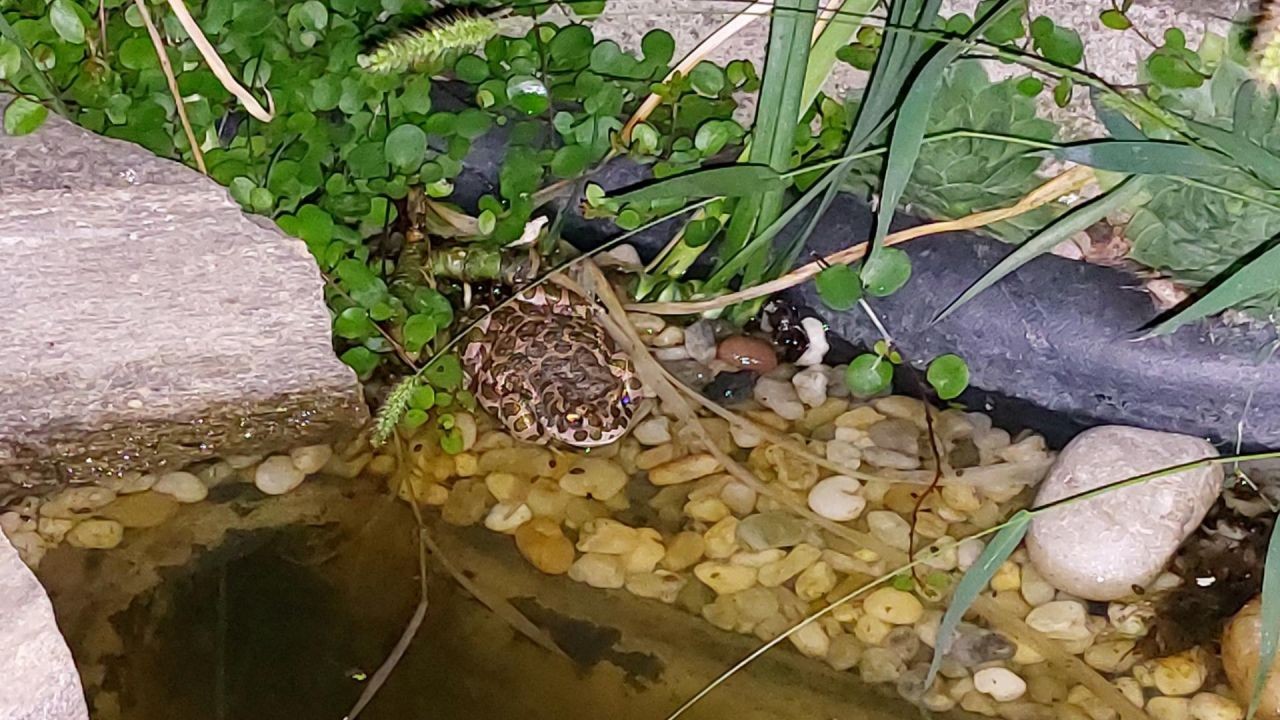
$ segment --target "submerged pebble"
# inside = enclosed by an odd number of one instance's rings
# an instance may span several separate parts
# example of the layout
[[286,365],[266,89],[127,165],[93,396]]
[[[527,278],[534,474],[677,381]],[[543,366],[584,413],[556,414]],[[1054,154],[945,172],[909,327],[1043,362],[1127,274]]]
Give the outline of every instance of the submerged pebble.
[[299,486],[305,480],[306,475],[289,456],[277,455],[268,458],[261,463],[254,472],[254,486],[267,495],[280,495],[291,491]]
[[753,371],[763,374],[769,373],[778,366],[778,358],[773,346],[766,341],[748,336],[736,335],[719,342],[716,358],[732,367]]

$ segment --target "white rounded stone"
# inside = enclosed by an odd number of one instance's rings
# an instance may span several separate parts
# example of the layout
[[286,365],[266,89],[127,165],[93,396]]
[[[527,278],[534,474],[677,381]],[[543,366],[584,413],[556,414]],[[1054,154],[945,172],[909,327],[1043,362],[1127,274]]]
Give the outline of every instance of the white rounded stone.
[[492,531],[503,533],[511,533],[533,517],[533,513],[527,505],[523,503],[499,502],[492,507],[486,517],[484,523],[485,527]]
[[985,694],[1000,702],[1008,702],[1018,699],[1025,693],[1027,686],[1025,681],[1015,673],[1003,667],[990,667],[977,671],[973,677],[974,686],[977,691]]
[[124,529],[121,524],[113,520],[95,519],[88,519],[77,524],[66,533],[66,541],[74,547],[90,549],[107,549],[115,547],[122,541]]
[[[195,474],[180,471],[166,473],[159,475],[151,491],[168,495],[182,503],[195,503],[204,500],[208,494],[208,488]],[[286,456],[282,459],[292,468],[292,464]]]
[[664,416],[657,416],[645,420],[637,424],[632,434],[635,439],[643,445],[650,446],[657,446],[671,441],[671,437],[668,418]]
[[769,377],[763,377],[758,380],[753,391],[754,398],[760,403],[784,419],[794,421],[803,418],[805,414],[805,405],[800,399],[794,385],[790,382]]
[[305,474],[297,468],[292,460],[288,456],[278,455],[266,459],[257,467],[254,473],[254,485],[262,492],[269,495],[280,495],[288,492],[299,486],[305,480]]
[[[1039,514],[1032,522],[1026,540],[1029,557],[1041,576],[1051,584],[1077,597],[1094,600],[1112,600],[1132,594],[1134,586],[1144,587],[1155,580],[1183,540],[1197,527],[1220,492],[1224,472],[1220,466],[1210,466],[1161,477]],[[1072,440],[1062,451],[1039,490],[1035,505],[1041,505],[1117,481],[1173,465],[1218,455],[1206,440],[1189,436],[1121,426],[1102,426],[1085,431]]]
[[808,506],[816,513],[827,519],[839,522],[854,520],[861,515],[866,506],[866,499],[861,496],[862,484],[851,476],[835,475],[819,481],[808,493]]
[[294,466],[301,472],[308,475],[318,472],[328,461],[333,454],[332,448],[328,445],[321,444],[296,448],[290,452],[290,457]]
[[825,367],[818,365],[806,368],[794,375],[791,380],[799,398],[803,403],[811,407],[817,407],[826,401],[827,395],[828,378]]

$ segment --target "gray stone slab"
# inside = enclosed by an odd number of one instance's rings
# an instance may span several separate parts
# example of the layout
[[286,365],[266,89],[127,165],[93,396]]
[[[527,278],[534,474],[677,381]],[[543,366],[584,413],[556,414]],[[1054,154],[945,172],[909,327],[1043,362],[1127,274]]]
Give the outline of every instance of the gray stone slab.
[[0,359],[0,497],[16,488],[90,479],[99,474],[180,466],[216,454],[251,454],[326,440],[368,417],[357,378],[333,353],[322,278],[304,243],[281,233],[269,220],[244,214],[221,186],[179,163],[159,158],[139,146],[97,136],[54,116],[35,134],[0,138],[0,331],[10,344]]
[[43,588],[2,534],[0,534],[0,622],[0,701],[0,718],[7,720],[88,720],[88,712],[79,676],[68,648],[57,626],[50,602]]

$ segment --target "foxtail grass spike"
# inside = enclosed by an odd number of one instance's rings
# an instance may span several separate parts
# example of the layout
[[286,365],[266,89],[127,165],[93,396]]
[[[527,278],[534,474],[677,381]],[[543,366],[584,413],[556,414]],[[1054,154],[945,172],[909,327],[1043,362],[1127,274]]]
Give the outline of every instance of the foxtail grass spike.
[[407,377],[394,387],[376,416],[373,438],[374,445],[381,445],[392,436],[397,426],[408,410],[411,395],[418,385],[418,379],[415,374]]
[[384,42],[368,54],[360,57],[360,64],[368,71],[385,74],[406,72],[411,70],[432,73],[437,72],[447,67],[460,56],[480,49],[499,32],[499,23],[493,19],[468,12],[459,11],[430,21],[425,27],[400,34]]
[[1248,62],[1249,69],[1256,80],[1274,87],[1280,87],[1280,8],[1274,0],[1264,0],[1261,5],[1254,29],[1255,33]]

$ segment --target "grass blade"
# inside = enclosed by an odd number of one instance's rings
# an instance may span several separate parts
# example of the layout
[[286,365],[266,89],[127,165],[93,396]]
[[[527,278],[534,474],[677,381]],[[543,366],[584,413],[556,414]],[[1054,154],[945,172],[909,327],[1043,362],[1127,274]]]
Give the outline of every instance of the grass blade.
[[1144,337],[1150,337],[1168,334],[1184,325],[1221,312],[1247,299],[1263,293],[1275,290],[1280,272],[1280,243],[1268,249],[1233,272],[1210,291],[1172,317],[1160,323]]
[[863,269],[864,281],[877,270],[876,264],[895,211],[912,173],[924,138],[932,105],[946,67],[970,47],[970,40],[978,40],[985,31],[1015,7],[1013,0],[1002,0],[969,30],[962,42],[944,44],[936,49],[913,79],[911,86],[898,108],[886,158],[875,231]]
[[1249,170],[1261,181],[1274,188],[1280,187],[1280,158],[1265,148],[1253,142],[1246,137],[1235,132],[1225,130],[1209,124],[1187,119],[1187,125],[1195,134],[1215,145],[1241,167]]
[[611,198],[619,203],[639,203],[676,197],[681,198],[731,197],[755,194],[763,191],[782,190],[786,182],[778,172],[765,165],[744,164],[706,168],[670,177],[616,195]]
[[836,52],[845,46],[865,22],[865,16],[876,6],[876,0],[843,0],[836,10],[834,15],[812,45],[809,61],[806,71],[800,107],[801,115],[813,103],[836,63]]
[[931,322],[936,323],[944,319],[961,306],[1034,258],[1050,250],[1062,241],[1086,229],[1129,202],[1141,188],[1140,178],[1129,176],[1103,195],[1076,207],[1058,218],[1030,238],[988,271],[938,314]]
[[1060,159],[1108,171],[1138,174],[1177,176],[1198,179],[1214,179],[1233,169],[1233,164],[1223,155],[1183,143],[1148,140],[1097,140],[1068,145],[1049,152]]
[[961,620],[974,601],[988,584],[998,569],[1019,546],[1028,529],[1033,514],[1024,509],[1015,513],[983,550],[979,557],[966,572],[957,585],[938,628],[934,652],[924,684],[926,688],[931,686],[940,668],[943,659],[953,643],[955,632]]
[[1274,663],[1278,642],[1280,638],[1280,523],[1272,531],[1265,560],[1261,599],[1260,618],[1261,622],[1258,661],[1247,714],[1247,718],[1252,719],[1257,711],[1266,682]]
[[1112,138],[1117,140],[1134,141],[1146,140],[1147,136],[1131,121],[1123,113],[1107,104],[1106,99],[1097,87],[1090,87],[1089,92],[1090,102],[1096,116],[1103,125]]

